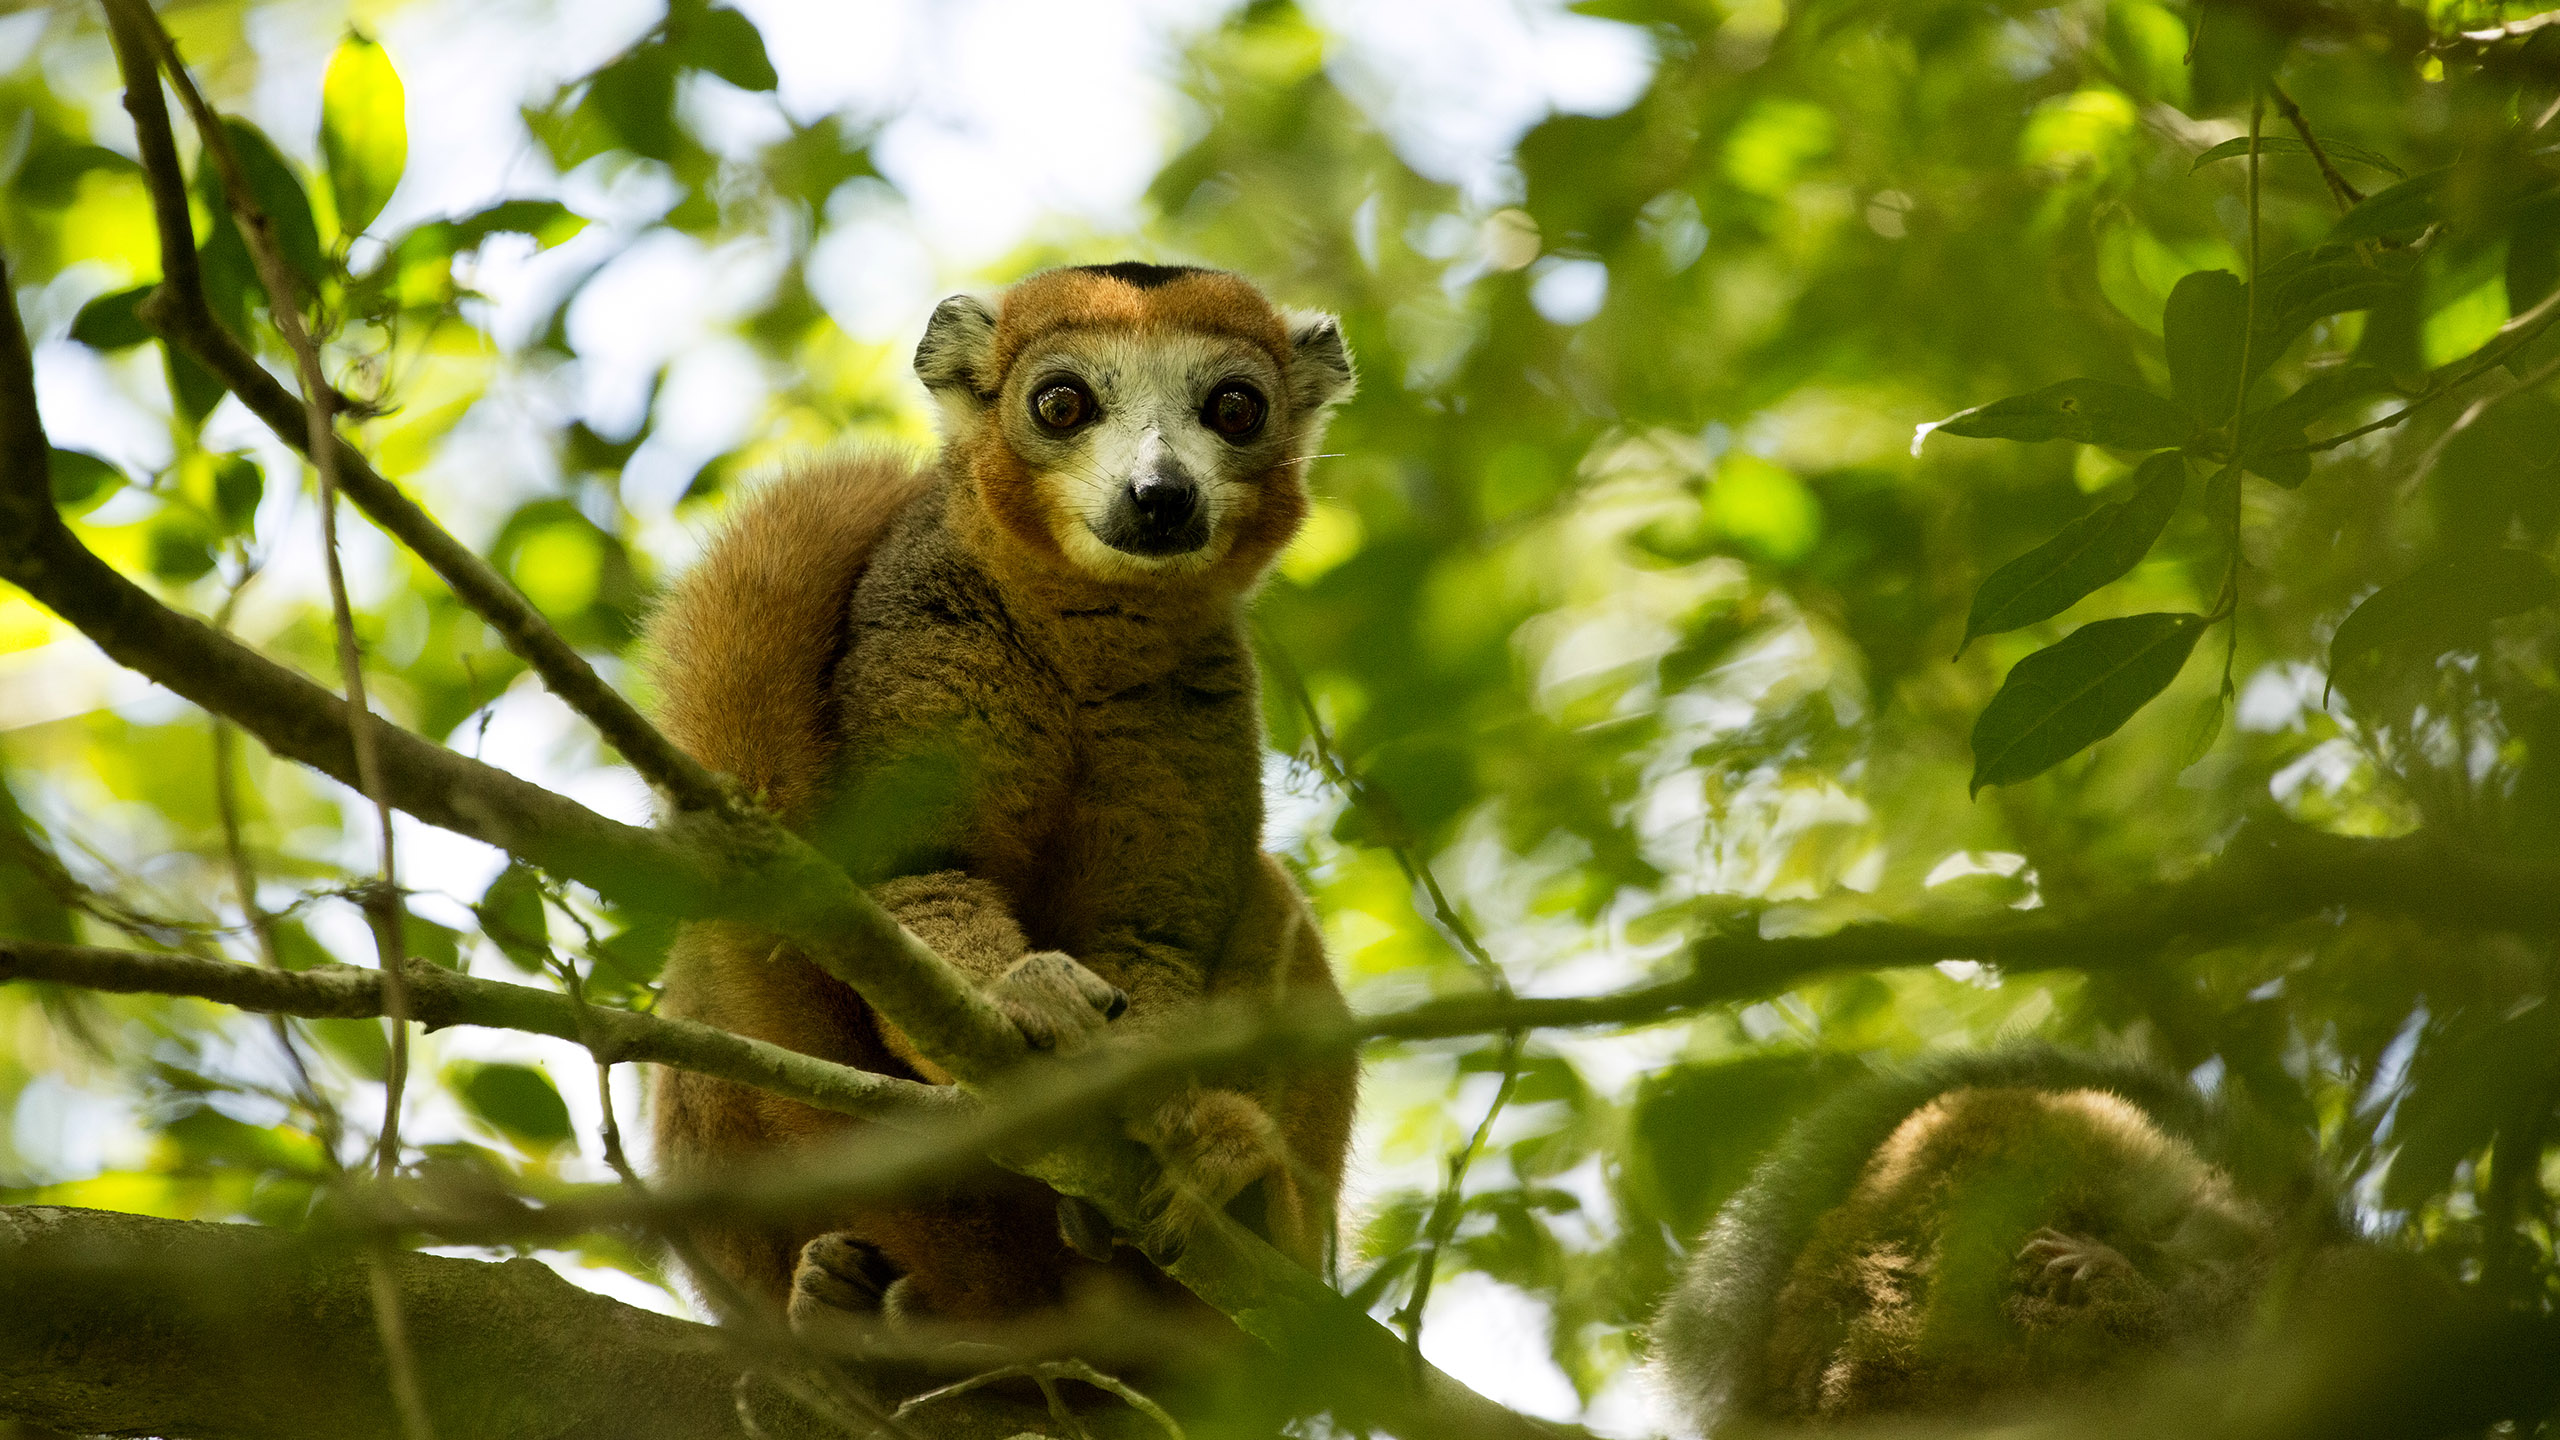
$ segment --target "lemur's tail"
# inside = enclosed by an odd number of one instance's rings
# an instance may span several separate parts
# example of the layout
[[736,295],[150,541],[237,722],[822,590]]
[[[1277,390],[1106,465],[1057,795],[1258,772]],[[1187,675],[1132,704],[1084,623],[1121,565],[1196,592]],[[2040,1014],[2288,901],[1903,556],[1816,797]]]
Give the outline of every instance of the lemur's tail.
[[657,693],[656,719],[675,743],[709,768],[734,776],[768,807],[789,820],[803,816],[821,791],[837,744],[830,718],[830,678],[846,643],[849,596],[894,518],[931,485],[930,474],[902,456],[855,453],[813,462],[761,487],[741,502],[703,556],[669,592],[647,625],[643,654]]

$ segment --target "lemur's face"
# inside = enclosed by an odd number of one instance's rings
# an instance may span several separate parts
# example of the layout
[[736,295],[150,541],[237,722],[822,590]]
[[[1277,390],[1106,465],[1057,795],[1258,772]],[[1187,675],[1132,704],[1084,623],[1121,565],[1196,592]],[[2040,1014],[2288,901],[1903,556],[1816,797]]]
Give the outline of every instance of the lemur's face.
[[942,403],[948,442],[963,449],[990,509],[1079,570],[1108,579],[1170,578],[1212,569],[1233,558],[1257,572],[1295,528],[1305,504],[1300,471],[1320,436],[1325,410],[1350,388],[1349,360],[1330,316],[1282,316],[1239,279],[1214,272],[1116,265],[1095,270],[1049,272],[1015,288],[997,316],[962,296],[943,303],[919,351],[917,367]]
[[1233,540],[1234,522],[1273,465],[1300,458],[1287,453],[1290,427],[1272,425],[1272,396],[1281,389],[1277,367],[1256,348],[1228,337],[1068,330],[1046,339],[1017,362],[1001,396],[997,420],[1011,449],[1029,463],[1041,492],[1065,523],[1059,539],[1078,562],[1105,572],[1133,561],[1144,567],[1193,568],[1216,560]]

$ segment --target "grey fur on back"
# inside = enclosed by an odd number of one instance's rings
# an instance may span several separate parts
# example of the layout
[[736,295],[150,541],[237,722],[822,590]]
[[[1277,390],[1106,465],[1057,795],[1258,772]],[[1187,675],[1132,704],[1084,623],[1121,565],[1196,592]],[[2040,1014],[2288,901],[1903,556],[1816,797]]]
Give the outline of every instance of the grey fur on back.
[[[1755,1414],[1778,1297],[1822,1216],[1849,1196],[1874,1152],[1910,1115],[1944,1093],[1969,1087],[2095,1089],[2122,1097],[2226,1170],[2244,1170],[2231,1144],[2237,1126],[2224,1108],[2201,1097],[2179,1077],[2139,1063],[2072,1054],[2042,1046],[2018,1046],[1945,1058],[1851,1082],[1795,1123],[1710,1223],[1652,1325],[1650,1369],[1695,1434],[1707,1434]],[[2260,1175],[2261,1184],[2289,1188],[2297,1167],[2287,1163],[2282,1177]]]

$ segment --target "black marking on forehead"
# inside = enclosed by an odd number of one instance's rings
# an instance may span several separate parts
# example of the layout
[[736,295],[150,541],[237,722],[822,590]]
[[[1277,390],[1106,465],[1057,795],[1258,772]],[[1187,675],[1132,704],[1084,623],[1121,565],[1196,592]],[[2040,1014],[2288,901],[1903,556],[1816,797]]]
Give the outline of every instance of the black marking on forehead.
[[1098,275],[1117,280],[1143,291],[1162,287],[1186,276],[1210,273],[1205,267],[1182,265],[1167,266],[1135,261],[1124,261],[1103,265],[1091,265],[1070,267],[1077,272]]

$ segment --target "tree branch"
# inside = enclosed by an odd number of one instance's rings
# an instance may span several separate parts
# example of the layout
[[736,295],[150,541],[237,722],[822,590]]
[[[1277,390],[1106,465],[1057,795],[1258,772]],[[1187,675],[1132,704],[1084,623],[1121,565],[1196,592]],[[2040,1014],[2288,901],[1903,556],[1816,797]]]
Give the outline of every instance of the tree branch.
[[[176,54],[149,11],[135,0],[108,0],[111,28],[160,239],[164,281],[138,310],[145,322],[220,379],[260,421],[317,464],[334,459],[338,486],[361,511],[426,562],[570,708],[596,726],[607,743],[682,810],[728,811],[734,802],[715,776],[665,738],[623,695],[611,688],[515,587],[371,466],[359,450],[332,431],[320,437],[305,422],[304,406],[214,316],[204,296],[187,209],[186,188],[154,62],[154,52],[164,54],[176,75]],[[210,150],[215,132],[197,116]],[[270,297],[273,305],[291,306],[290,294]]]
[[[479,839],[616,900],[664,915],[747,920],[790,940],[817,965],[854,988],[963,1082],[990,1080],[1025,1052],[1019,1033],[979,991],[895,921],[831,863],[762,812],[679,814],[665,833],[613,822],[561,796],[386,724],[378,728],[384,785],[393,804],[422,820]],[[352,786],[358,783],[343,701],[301,676],[161,604],[84,547],[53,510],[26,336],[0,260],[0,457],[0,573],[87,635],[111,657],[256,735],[273,751]]]
[[[399,1435],[369,1317],[367,1257],[255,1226],[183,1222],[59,1207],[0,1207],[0,1393],[0,1415],[80,1434],[176,1434],[195,1440],[384,1440]],[[712,1328],[648,1312],[577,1288],[537,1261],[489,1262],[401,1253],[390,1266],[439,1433],[489,1440],[710,1440],[743,1435],[735,1398],[746,1369]],[[981,1392],[934,1407],[932,1432],[943,1440],[990,1440],[1046,1426],[1044,1410]],[[785,1403],[757,1407],[759,1427],[775,1440],[834,1436]],[[1151,1432],[1141,1417],[1098,1414],[1088,1420],[1121,1437]]]
[[2544,935],[2560,929],[2560,865],[2466,850],[2423,836],[2381,841],[2337,837],[2282,823],[2245,828],[2215,861],[2191,878],[2133,896],[1971,929],[1941,929],[1887,922],[1856,923],[1825,934],[1766,938],[1718,933],[1694,942],[1688,974],[1598,996],[1518,999],[1505,1004],[1471,996],[1437,1001],[1357,1021],[1364,1038],[1412,1040],[1497,1032],[1515,1026],[1566,1028],[1655,1024],[1711,1005],[1760,998],[1827,975],[1953,960],[1980,961],[2020,973],[2066,968],[2093,971],[2144,962],[2178,946],[2209,947],[2335,912],[2402,915],[2459,931],[2502,930]]
[[[559,992],[474,978],[413,959],[403,968],[410,987],[411,1018],[433,1029],[460,1024],[509,1029],[581,1043],[605,1063],[648,1062],[710,1075],[755,1087],[825,1110],[913,1126],[966,1114],[978,1107],[963,1093],[844,1066],[691,1021],[596,1006],[583,1007]],[[374,970],[333,964],[292,972],[188,956],[0,938],[0,981],[43,981],[107,992],[192,996],[259,1013],[315,1018],[369,1018],[383,1014],[382,975]]]

